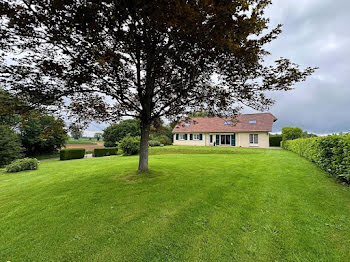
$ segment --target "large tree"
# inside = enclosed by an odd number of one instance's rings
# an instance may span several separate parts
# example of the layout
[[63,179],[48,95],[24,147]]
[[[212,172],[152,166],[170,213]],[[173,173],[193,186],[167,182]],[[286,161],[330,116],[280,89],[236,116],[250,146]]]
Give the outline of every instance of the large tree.
[[150,127],[153,121],[162,117],[179,117],[191,112],[204,110],[212,115],[234,115],[244,105],[260,110],[265,109],[274,102],[265,96],[265,91],[288,90],[297,82],[303,80],[314,71],[311,67],[301,70],[287,59],[280,58],[272,65],[264,64],[264,57],[270,54],[263,47],[281,34],[281,25],[268,29],[269,20],[264,15],[264,11],[272,0],[210,0],[196,1],[174,0],[93,0],[2,0],[0,4],[0,50],[1,60],[0,81],[9,91],[18,95],[31,97],[30,102],[52,106],[65,106],[80,124],[93,120],[109,121],[118,119],[123,116],[132,116],[140,119],[141,131],[139,170],[148,170],[148,143]]

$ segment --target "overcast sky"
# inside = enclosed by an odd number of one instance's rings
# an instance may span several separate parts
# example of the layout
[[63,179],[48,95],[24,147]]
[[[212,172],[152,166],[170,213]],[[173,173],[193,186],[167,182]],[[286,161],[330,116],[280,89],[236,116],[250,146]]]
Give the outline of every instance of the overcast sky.
[[[268,48],[272,55],[268,60],[273,60],[283,57],[287,58],[303,67],[310,66],[319,68],[307,81],[296,85],[293,91],[275,93],[271,95],[277,102],[270,110],[278,119],[274,126],[274,132],[279,132],[283,126],[298,126],[310,132],[321,134],[350,131],[350,28],[350,0],[305,0],[301,1],[291,0],[275,0],[266,12],[266,16],[271,18],[271,26],[283,23],[283,32]],[[106,125],[91,124],[86,134],[103,129]],[[243,112],[253,112],[248,109]]]
[[274,127],[274,131],[278,131],[284,126],[299,126],[308,131],[320,134],[345,131],[350,131],[350,33],[350,0],[305,0],[301,1],[289,0],[275,0],[266,14],[271,20],[271,25],[283,24],[283,33],[267,48],[272,54],[272,58],[285,57],[302,66],[316,66],[320,68],[308,80],[297,85],[294,91],[276,93],[271,96],[277,101],[270,110],[278,119]]

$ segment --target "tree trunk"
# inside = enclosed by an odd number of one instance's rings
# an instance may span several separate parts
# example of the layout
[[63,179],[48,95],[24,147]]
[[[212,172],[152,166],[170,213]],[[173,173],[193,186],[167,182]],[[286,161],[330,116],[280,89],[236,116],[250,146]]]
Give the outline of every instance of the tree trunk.
[[148,148],[149,138],[150,128],[150,124],[146,123],[148,124],[141,123],[141,135],[140,146],[139,161],[139,165],[138,170],[142,172],[144,172],[148,170]]

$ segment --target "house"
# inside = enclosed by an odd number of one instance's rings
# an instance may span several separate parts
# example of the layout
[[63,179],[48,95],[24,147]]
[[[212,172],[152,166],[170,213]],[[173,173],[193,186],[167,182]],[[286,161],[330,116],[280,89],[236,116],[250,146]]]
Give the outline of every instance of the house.
[[173,130],[174,140],[174,145],[214,146],[227,146],[269,148],[269,133],[272,129],[273,123],[278,119],[270,113],[258,113],[256,114],[244,114],[238,115],[232,122],[232,118],[208,117],[194,117],[187,121],[183,120],[178,123]]

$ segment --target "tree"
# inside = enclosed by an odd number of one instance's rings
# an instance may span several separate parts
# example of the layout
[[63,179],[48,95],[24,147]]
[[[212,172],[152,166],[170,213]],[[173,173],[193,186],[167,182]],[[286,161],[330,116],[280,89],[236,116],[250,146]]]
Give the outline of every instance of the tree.
[[95,133],[94,137],[98,140],[96,141],[100,141],[100,140],[102,137],[102,133]]
[[81,138],[83,134],[82,131],[78,130],[72,130],[71,133],[71,137],[75,139],[76,140],[80,139]]
[[25,149],[25,154],[28,156],[45,153],[50,153],[55,152],[64,146],[68,137],[65,128],[65,122],[61,119],[56,119],[53,116],[37,112],[33,112],[27,117],[29,118],[22,119],[21,123],[19,127],[21,139],[22,144]]
[[307,131],[303,131],[302,136],[304,138],[308,138],[317,137],[317,135],[312,133],[308,133]]
[[122,139],[128,135],[132,137],[140,136],[140,128],[139,121],[135,119],[130,119],[122,121],[118,124],[113,124],[108,127],[104,130],[103,135],[104,145],[107,147],[112,147],[116,146],[116,143],[121,141]]
[[[78,123],[86,123],[91,120],[114,121],[123,116],[131,116],[140,119],[141,138],[139,160],[139,170],[144,171],[148,169],[148,144],[150,128],[153,121],[163,116],[173,119],[186,115],[191,112],[204,110],[212,115],[236,115],[243,104],[261,111],[266,109],[274,102],[265,95],[266,91],[290,90],[295,83],[306,79],[315,69],[309,67],[303,70],[287,59],[281,58],[272,65],[265,64],[264,59],[269,54],[263,47],[281,34],[281,25],[269,30],[269,20],[264,15],[264,11],[272,0],[228,1],[179,1],[175,0],[163,1],[129,0],[112,1],[108,0],[85,1],[23,0],[3,0],[0,4],[0,55],[0,82],[6,85],[10,92],[29,97],[32,104],[66,107]],[[21,56],[12,56],[12,63],[5,63],[9,59],[5,54],[21,53]],[[213,75],[218,76],[214,82]]]
[[303,134],[303,130],[301,128],[297,127],[286,127],[282,128],[282,140],[284,141],[289,140],[293,140],[299,138],[301,138]]
[[1,167],[8,164],[12,161],[16,159],[21,157],[21,154],[23,150],[18,134],[14,131],[8,126],[2,125],[0,125],[0,167]]

